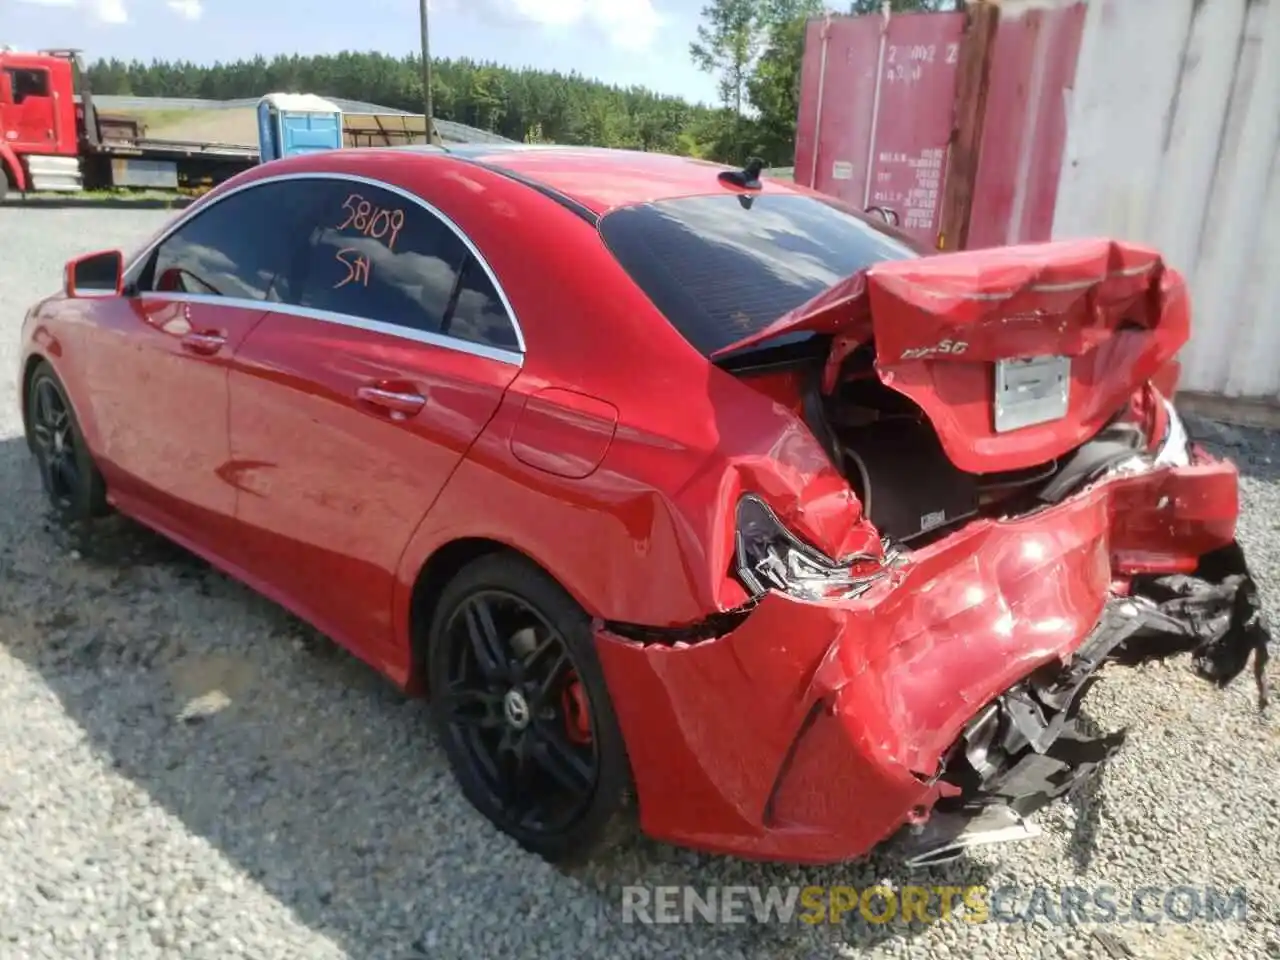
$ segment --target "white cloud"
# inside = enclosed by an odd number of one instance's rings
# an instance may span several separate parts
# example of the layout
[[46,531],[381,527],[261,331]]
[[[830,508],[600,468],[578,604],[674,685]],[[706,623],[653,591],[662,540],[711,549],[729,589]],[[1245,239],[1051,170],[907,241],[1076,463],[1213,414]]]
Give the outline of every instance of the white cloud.
[[128,18],[124,0],[77,0],[20,0],[32,5],[66,7],[82,7],[87,8],[91,16],[100,22],[114,24],[126,23]]
[[616,47],[643,51],[651,46],[663,22],[663,18],[654,7],[652,0],[489,0],[487,7],[500,15],[512,16],[519,20],[558,28],[588,26],[600,32]]
[[201,0],[167,0],[168,7],[174,12],[185,19],[194,21],[200,19],[203,13],[203,9]]
[[105,23],[127,23],[128,17],[123,0],[93,0],[91,7],[96,18]]
[[[19,0],[27,4],[51,7],[78,8],[85,9],[91,17],[99,22],[110,24],[120,24],[127,23],[129,18],[125,0]],[[185,19],[193,21],[200,19],[203,13],[203,0],[165,0],[166,4],[172,12]]]

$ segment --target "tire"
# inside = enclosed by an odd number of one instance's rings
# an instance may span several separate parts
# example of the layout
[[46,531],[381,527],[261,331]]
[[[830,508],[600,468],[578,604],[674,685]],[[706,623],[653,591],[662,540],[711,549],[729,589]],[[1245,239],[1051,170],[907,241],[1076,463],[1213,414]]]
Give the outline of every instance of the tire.
[[54,512],[65,521],[80,524],[109,513],[105,483],[91,455],[65,389],[48,363],[41,362],[30,378],[26,396],[24,428],[41,474],[42,484]]
[[464,567],[444,589],[433,615],[428,638],[428,688],[433,724],[464,797],[499,829],[551,862],[566,864],[588,861],[633,833],[630,765],[596,652],[590,617],[552,578],[526,558],[506,553],[485,555]]

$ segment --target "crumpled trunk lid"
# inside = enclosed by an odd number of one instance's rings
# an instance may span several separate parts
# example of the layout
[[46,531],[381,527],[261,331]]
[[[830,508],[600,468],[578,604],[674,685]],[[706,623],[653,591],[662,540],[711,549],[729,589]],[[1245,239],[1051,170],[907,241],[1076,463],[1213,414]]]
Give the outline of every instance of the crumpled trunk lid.
[[838,283],[755,334],[717,352],[715,359],[796,331],[809,331],[833,336],[823,388],[830,393],[839,379],[841,362],[859,346],[874,340],[877,375],[885,385],[915,401],[932,423],[947,455],[960,469],[980,474],[1026,468],[1062,456],[1097,434],[1139,386],[1160,373],[1189,337],[1190,309],[1185,282],[1153,249],[1112,240],[1098,239],[1022,245],[879,263]]

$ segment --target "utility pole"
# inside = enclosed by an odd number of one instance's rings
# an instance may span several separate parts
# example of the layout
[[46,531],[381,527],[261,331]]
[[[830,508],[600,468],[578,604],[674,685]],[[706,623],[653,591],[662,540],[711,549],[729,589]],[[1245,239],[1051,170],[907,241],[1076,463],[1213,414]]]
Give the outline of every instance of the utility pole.
[[441,143],[434,124],[429,41],[428,14],[428,0],[419,0],[420,12],[422,68],[422,78],[424,93],[424,110],[425,130],[428,144],[437,144]]

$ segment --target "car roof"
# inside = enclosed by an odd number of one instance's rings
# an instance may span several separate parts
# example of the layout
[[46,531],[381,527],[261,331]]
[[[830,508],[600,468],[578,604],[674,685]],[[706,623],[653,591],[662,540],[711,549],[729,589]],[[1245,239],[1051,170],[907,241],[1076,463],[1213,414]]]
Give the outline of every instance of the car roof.
[[[493,167],[523,181],[551,190],[600,216],[615,207],[707,194],[743,192],[716,179],[720,172],[734,168],[710,161],[643,151],[596,147],[514,144],[468,144],[440,147],[420,145],[390,148],[415,153],[451,156]],[[766,175],[764,191],[776,193],[802,193],[786,181],[770,180]]]

